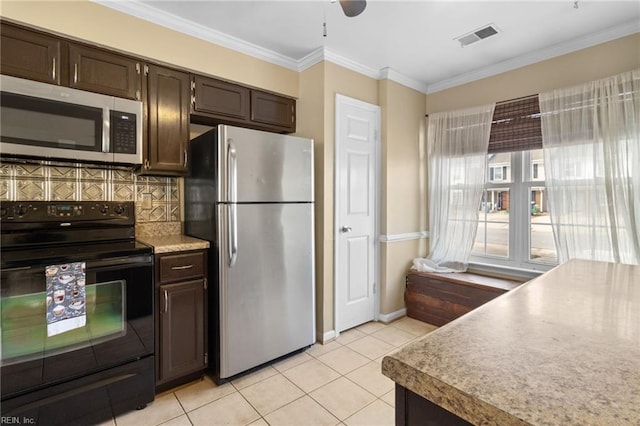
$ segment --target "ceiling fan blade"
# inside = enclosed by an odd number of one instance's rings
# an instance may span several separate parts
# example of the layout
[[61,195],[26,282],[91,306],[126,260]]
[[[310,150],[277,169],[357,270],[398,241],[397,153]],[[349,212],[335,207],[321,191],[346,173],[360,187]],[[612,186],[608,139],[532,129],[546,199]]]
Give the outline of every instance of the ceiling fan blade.
[[339,2],[342,9],[344,13],[347,17],[353,17],[357,16],[365,10],[366,6],[366,0],[340,0]]

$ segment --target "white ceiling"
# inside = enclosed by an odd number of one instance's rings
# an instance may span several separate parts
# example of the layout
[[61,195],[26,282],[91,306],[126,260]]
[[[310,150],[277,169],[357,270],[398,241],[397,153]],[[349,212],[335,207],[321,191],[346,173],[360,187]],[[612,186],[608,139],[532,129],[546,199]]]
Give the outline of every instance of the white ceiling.
[[[640,31],[640,1],[580,1],[566,0],[542,1],[393,1],[369,0],[365,12],[354,18],[345,17],[338,3],[330,0],[284,1],[261,0],[255,1],[94,0],[99,3],[179,31],[297,70],[302,70],[320,60],[329,60],[374,77],[387,77],[428,93],[461,84],[607,41]],[[499,34],[463,48],[454,39],[492,23],[500,30]],[[323,22],[326,22],[327,36],[323,37]]]

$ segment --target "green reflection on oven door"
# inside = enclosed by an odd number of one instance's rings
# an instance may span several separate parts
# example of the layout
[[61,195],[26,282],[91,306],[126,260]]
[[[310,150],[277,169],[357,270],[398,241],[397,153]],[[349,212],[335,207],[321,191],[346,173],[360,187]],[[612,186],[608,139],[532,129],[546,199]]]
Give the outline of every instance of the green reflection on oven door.
[[114,281],[86,286],[86,326],[47,338],[46,303],[46,292],[33,293],[0,299],[1,319],[1,357],[2,366],[50,356],[93,345],[117,338],[125,334],[125,324],[124,281]]

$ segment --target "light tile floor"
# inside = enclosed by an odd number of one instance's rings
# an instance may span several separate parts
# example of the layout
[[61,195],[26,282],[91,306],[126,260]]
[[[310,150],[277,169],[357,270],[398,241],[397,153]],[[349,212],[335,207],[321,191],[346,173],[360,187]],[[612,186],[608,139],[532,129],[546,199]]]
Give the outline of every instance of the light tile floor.
[[155,401],[142,410],[129,412],[102,425],[132,426],[235,425],[293,425],[297,426],[312,425],[394,425],[394,383],[381,373],[382,357],[437,328],[410,318],[405,317],[388,324],[371,322],[342,333],[336,340],[324,345],[317,344],[301,353],[220,386],[216,385],[209,377],[157,395]]

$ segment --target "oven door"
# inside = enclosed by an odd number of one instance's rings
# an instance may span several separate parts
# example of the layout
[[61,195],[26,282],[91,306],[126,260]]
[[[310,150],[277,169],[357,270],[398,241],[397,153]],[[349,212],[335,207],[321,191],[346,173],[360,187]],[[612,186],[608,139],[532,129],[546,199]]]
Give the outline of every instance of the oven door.
[[[145,255],[86,261],[85,298],[86,324],[59,334],[48,336],[47,327],[47,304],[52,302],[47,297],[45,268],[52,265],[44,260],[30,266],[2,270],[0,278],[1,388],[2,400],[72,379],[81,377],[154,354],[153,295],[153,257]],[[69,263],[82,260],[65,259]]]

